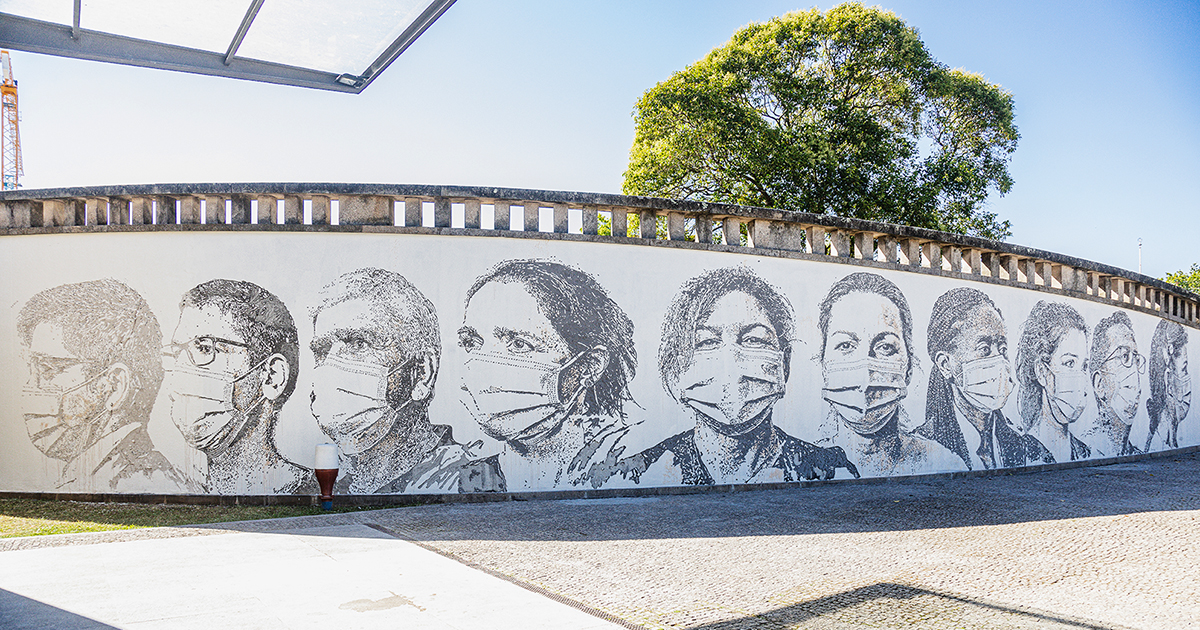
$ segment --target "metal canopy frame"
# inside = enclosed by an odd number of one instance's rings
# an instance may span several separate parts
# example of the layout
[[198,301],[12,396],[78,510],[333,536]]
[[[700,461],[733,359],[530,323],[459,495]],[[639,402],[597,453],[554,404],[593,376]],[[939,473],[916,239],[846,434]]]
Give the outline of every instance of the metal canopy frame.
[[235,56],[265,0],[252,0],[225,54],[80,28],[81,0],[75,0],[73,24],[68,26],[4,13],[0,13],[0,48],[112,63],[358,94],[370,85],[384,70],[453,5],[456,0],[433,0],[383,52],[359,74],[340,74]]

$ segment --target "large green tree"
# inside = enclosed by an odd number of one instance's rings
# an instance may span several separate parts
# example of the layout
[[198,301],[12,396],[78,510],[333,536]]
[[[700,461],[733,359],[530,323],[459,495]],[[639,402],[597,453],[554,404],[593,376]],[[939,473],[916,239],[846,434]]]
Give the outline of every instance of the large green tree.
[[636,134],[623,186],[625,194],[717,201],[878,220],[1001,239],[1010,235],[1010,223],[985,210],[988,192],[1008,193],[1013,183],[1007,167],[1018,140],[1011,94],[977,74],[950,68],[931,57],[916,31],[891,12],[847,2],[828,11],[796,12],[742,28],[724,45],[646,92],[635,106]]
[[1162,280],[1196,293],[1200,293],[1200,264],[1193,264],[1189,270],[1182,270],[1170,273]]

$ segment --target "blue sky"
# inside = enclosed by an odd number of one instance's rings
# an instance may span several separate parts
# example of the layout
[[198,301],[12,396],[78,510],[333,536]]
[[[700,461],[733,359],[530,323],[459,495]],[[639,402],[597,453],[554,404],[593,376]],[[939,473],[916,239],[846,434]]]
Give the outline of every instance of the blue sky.
[[[576,0],[565,2],[460,0],[363,94],[356,96],[17,53],[12,57],[21,92],[25,187],[174,182],[303,181],[426,183],[619,192],[633,136],[632,106],[642,92],[726,41],[738,27],[810,5],[771,1],[669,0]],[[1016,183],[1009,195],[991,199],[991,209],[1014,223],[1010,241],[1137,270],[1139,237],[1143,240],[1143,272],[1157,277],[1200,261],[1200,63],[1200,2],[950,2],[899,0],[881,4],[918,29],[932,54],[945,64],[977,72],[1014,93],[1021,140],[1010,167]]]

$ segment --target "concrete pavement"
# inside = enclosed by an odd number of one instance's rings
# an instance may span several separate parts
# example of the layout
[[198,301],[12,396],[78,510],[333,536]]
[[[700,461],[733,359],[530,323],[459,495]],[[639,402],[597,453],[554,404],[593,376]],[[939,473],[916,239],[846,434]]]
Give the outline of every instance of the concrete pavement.
[[0,552],[0,626],[7,629],[76,628],[182,629],[281,628],[405,628],[436,630],[482,628],[608,629],[622,627],[359,523],[307,526],[275,532],[228,532],[218,535],[195,535],[127,540]]
[[437,505],[213,526],[0,540],[0,627],[232,627],[603,628],[628,627],[730,630],[749,628],[1200,628],[1200,455],[1190,454],[1126,464],[1018,475],[869,484],[837,484],[785,490],[636,498]]

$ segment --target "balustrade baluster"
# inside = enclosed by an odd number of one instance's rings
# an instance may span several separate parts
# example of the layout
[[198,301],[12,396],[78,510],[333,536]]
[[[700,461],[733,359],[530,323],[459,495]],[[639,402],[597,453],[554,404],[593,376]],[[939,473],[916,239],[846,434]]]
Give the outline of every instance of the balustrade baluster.
[[569,220],[568,205],[561,203],[551,203],[553,220],[553,232],[563,234],[568,233],[569,229]]
[[471,229],[481,229],[481,203],[479,199],[468,199],[464,201],[464,228]]

